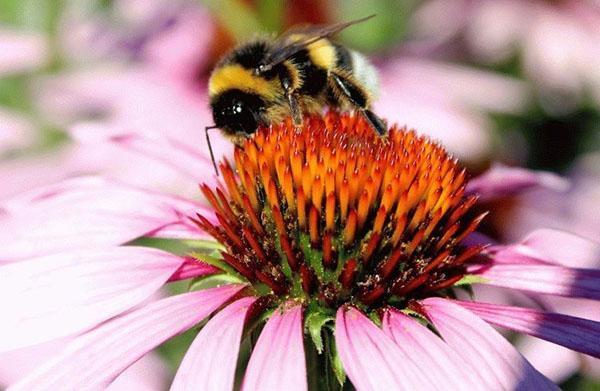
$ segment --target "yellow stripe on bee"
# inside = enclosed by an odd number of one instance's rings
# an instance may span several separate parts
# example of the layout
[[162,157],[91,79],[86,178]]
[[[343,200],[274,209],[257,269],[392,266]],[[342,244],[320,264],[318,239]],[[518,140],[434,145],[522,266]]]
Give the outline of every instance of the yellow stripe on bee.
[[276,96],[278,92],[276,84],[263,78],[253,74],[251,70],[245,68],[238,64],[230,64],[216,69],[210,77],[208,89],[211,97],[230,89],[239,89],[245,91],[252,92],[268,98]]
[[311,60],[315,65],[324,69],[328,70],[332,68],[336,62],[336,52],[334,46],[326,39],[321,39],[307,46],[309,56]]

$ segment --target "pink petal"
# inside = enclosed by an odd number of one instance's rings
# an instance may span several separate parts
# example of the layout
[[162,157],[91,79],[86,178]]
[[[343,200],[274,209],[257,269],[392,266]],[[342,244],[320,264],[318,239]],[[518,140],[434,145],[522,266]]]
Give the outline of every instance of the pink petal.
[[221,287],[183,294],[154,302],[120,317],[116,318],[77,338],[67,345],[64,350],[9,389],[14,390],[28,390],[40,388],[49,389],[96,389],[105,388],[122,372],[145,354],[166,340],[188,329],[205,318],[243,288],[243,285],[227,285]]
[[[214,240],[214,238],[207,233],[203,231],[197,226],[190,221],[189,223],[184,220],[165,225],[153,231],[147,233],[144,235],[148,237],[170,239],[193,240]],[[211,220],[213,219],[210,217],[214,215],[214,210],[204,207],[198,207],[196,212]]]
[[376,110],[378,114],[389,121],[389,123],[416,129],[434,139],[438,140],[454,154],[463,159],[475,161],[479,161],[489,154],[491,139],[483,117],[478,113],[445,101],[440,101],[426,97],[422,97],[414,91],[403,89],[403,82],[392,80],[397,78],[397,73],[389,72],[388,80],[384,77],[381,82],[382,87],[381,96],[376,105]]
[[485,322],[467,310],[445,299],[437,298],[430,298],[422,301],[423,307],[436,329],[449,346],[454,349],[455,353],[459,356],[481,375],[488,389],[529,389],[534,390],[559,389],[532,367],[513,346]]
[[525,190],[537,187],[542,187],[557,191],[566,191],[569,186],[568,182],[564,179],[552,173],[539,171],[535,171],[496,164],[485,173],[471,180],[468,184],[466,190],[468,194],[478,194],[482,200],[487,200],[519,193]]
[[250,297],[245,297],[231,304],[221,311],[204,326],[188,350],[176,374],[171,390],[229,390],[233,389],[238,353],[247,313],[256,298]]
[[168,280],[169,282],[174,281],[183,280],[192,278],[204,276],[221,272],[221,270],[213,266],[200,261],[193,258],[185,258],[185,260],[183,263]]
[[184,213],[191,213],[194,207],[193,203],[177,198],[97,179],[90,179],[86,182],[69,181],[64,190],[57,185],[48,186],[48,191],[36,190],[7,203],[9,214],[4,220],[0,232],[0,261],[11,261],[70,250],[122,244],[163,226],[186,218]]
[[336,344],[344,369],[355,387],[361,390],[389,390],[436,389],[429,378],[429,374],[424,374],[413,362],[413,358],[403,353],[392,339],[386,335],[358,310],[351,307],[347,308],[342,307],[338,311],[336,317],[336,328],[335,332]]
[[205,182],[212,187],[217,184],[216,178],[212,162],[208,154],[204,155],[189,146],[175,140],[145,137],[138,134],[128,134],[130,135],[114,136],[111,140],[121,147],[171,167],[187,177],[193,183]]
[[508,288],[552,295],[600,300],[600,270],[594,269],[569,268],[560,266],[540,264],[536,265],[518,264],[495,264],[472,267],[469,271],[485,279],[482,283]]
[[[216,25],[210,14],[206,9],[189,4],[186,8],[172,4],[179,12],[172,16],[175,20],[175,24],[165,31],[161,31],[153,36],[144,46],[144,60],[164,72],[165,76],[174,77],[188,81],[192,84],[198,76],[198,70],[203,69],[210,53],[215,34]],[[154,10],[153,17],[157,12],[164,12],[165,4],[160,4],[160,10]]]
[[424,373],[428,373],[439,389],[459,389],[463,388],[474,389],[483,389],[483,381],[477,372],[473,370],[439,337],[415,320],[399,311],[390,310],[385,313],[383,320],[383,330],[405,354],[411,356],[415,363]]
[[141,359],[134,363],[117,377],[106,389],[106,391],[120,391],[143,390],[161,390],[165,389],[170,377],[169,373],[169,369],[166,362],[156,353],[150,353],[143,356]]
[[40,343],[88,329],[138,304],[158,290],[183,263],[184,259],[159,250],[139,247],[118,247],[107,249],[89,249],[51,255],[10,264],[0,267],[0,311],[4,319],[0,324],[0,351],[11,350]]
[[241,390],[307,390],[307,379],[305,358],[303,342],[302,308],[299,304],[292,307],[285,307],[275,310],[262,331],[249,361]]
[[[213,123],[207,103],[208,97],[203,93],[186,93],[182,86],[164,78],[164,73],[149,72],[147,67],[130,67],[126,69],[105,67],[97,67],[93,69],[88,68],[80,72],[51,77],[38,83],[39,105],[50,117],[71,117],[88,112],[90,108],[103,110],[107,115],[105,122],[109,124],[112,135],[120,135],[136,132],[147,136],[177,140],[185,144],[193,143],[201,153],[207,153],[203,127]],[[216,131],[210,134],[217,161],[225,154],[231,155],[232,145]],[[196,85],[197,91],[207,91],[206,85]]]
[[551,229],[539,229],[528,235],[521,243],[556,261],[563,265],[571,267],[596,267],[600,262],[600,243],[585,238],[580,236],[563,231]]
[[66,337],[24,348],[7,352],[0,353],[0,388],[4,390],[9,385],[24,377],[35,368],[42,364],[51,357],[58,351],[64,347],[72,338]]
[[507,245],[496,245],[487,249],[487,252],[495,264],[526,265],[557,265],[554,261],[543,255],[534,249],[526,245],[519,243],[515,244]]
[[495,325],[537,337],[595,357],[600,358],[600,322],[554,313],[525,308],[492,304],[461,301],[455,302],[466,308],[484,320]]
[[556,344],[552,343],[534,337],[524,336],[516,341],[515,346],[528,361],[539,371],[555,383],[561,383],[569,378],[585,366],[582,362],[587,357],[591,360],[600,361],[589,356],[584,356],[577,352]]

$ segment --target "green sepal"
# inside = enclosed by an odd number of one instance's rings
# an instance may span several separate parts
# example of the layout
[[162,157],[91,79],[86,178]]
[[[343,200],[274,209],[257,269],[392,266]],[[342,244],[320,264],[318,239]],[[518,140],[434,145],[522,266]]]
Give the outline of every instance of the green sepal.
[[468,284],[470,285],[464,285],[456,286],[455,289],[458,289],[464,291],[468,295],[470,299],[474,299],[475,296],[474,291],[472,285]]
[[319,354],[322,354],[324,347],[321,329],[328,323],[334,321],[334,317],[330,311],[316,305],[311,305],[307,308],[305,322],[305,328],[308,332]]
[[335,335],[335,331],[333,325],[329,325],[331,332],[331,337],[327,337],[329,358],[332,366],[332,369],[341,388],[342,388],[346,380],[346,374],[343,368],[343,365],[338,353],[336,346],[335,339],[332,335]]
[[226,273],[230,275],[238,277],[240,280],[245,281],[245,279],[232,267],[223,260],[220,256],[206,254],[197,252],[193,252],[189,255],[194,258],[205,263],[218,268],[222,270]]
[[413,318],[425,326],[426,326],[430,323],[429,322],[426,317],[419,313],[413,310],[406,308],[401,310],[401,312]]
[[483,277],[475,275],[467,274],[453,285],[454,286],[460,286],[476,284],[485,283],[489,281]]
[[141,237],[126,243],[129,245],[155,248],[175,254],[183,256],[193,252],[204,255],[213,256],[218,255],[220,251],[225,250],[224,246],[215,241],[209,240],[179,239],[148,237]]
[[194,291],[217,287],[222,285],[229,284],[243,283],[244,281],[233,275],[222,273],[221,274],[217,274],[196,278],[192,280],[189,287],[189,291]]
[[370,311],[368,314],[369,319],[379,327],[381,327],[382,323],[382,319],[381,319],[376,311]]

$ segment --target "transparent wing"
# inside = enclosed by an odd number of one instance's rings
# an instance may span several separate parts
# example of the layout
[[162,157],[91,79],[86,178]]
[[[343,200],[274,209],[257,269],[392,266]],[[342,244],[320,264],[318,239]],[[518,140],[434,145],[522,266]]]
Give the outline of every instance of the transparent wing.
[[[313,25],[297,27],[287,31],[279,38],[269,56],[268,61],[259,71],[265,72],[271,69],[275,66],[288,59],[309,45],[322,39],[327,38],[345,29],[350,26],[361,23],[374,17],[375,14],[355,20],[329,25]],[[289,39],[293,34],[300,34],[307,37],[299,41]]]

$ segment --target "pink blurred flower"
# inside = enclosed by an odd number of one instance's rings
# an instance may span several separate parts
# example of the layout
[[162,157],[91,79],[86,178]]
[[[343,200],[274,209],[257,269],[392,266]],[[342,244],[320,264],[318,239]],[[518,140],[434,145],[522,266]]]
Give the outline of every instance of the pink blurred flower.
[[501,217],[505,221],[513,222],[504,229],[504,236],[509,240],[521,237],[525,232],[544,227],[550,227],[561,230],[568,230],[596,241],[600,241],[600,211],[597,206],[600,201],[600,153],[591,153],[580,158],[574,165],[567,175],[571,184],[566,191],[556,192],[541,188],[523,193],[516,197],[511,199],[512,207]]
[[527,107],[529,96],[526,86],[520,81],[488,72],[480,71],[464,66],[407,56],[388,59],[381,66],[381,95],[375,105],[377,112],[392,123],[397,123],[420,129],[433,138],[438,140],[460,159],[475,162],[485,161],[491,153],[494,126],[485,113],[507,113],[516,114]]
[[[209,42],[214,28],[212,20],[200,6],[183,2],[121,2],[117,8],[131,23],[122,31],[114,31],[96,21],[86,20],[80,9],[69,9],[64,18],[65,53],[74,53],[80,60],[91,47],[97,63],[74,64],[71,71],[34,79],[32,86],[38,108],[45,121],[68,130],[71,141],[57,149],[40,155],[14,159],[4,162],[0,170],[6,184],[0,190],[0,197],[7,197],[29,189],[79,175],[99,173],[122,182],[192,195],[196,189],[192,184],[204,177],[207,150],[203,128],[213,122],[207,106],[204,82],[196,80],[198,71],[206,59]],[[213,133],[212,142],[218,157],[230,152],[232,146],[223,140],[217,131]],[[93,34],[80,33],[74,25],[84,20],[90,23],[99,31]],[[177,160],[168,157],[174,151],[167,146],[180,144],[179,152],[184,154]],[[135,50],[125,41],[138,38],[144,43]],[[170,163],[182,164],[186,155],[189,164],[173,168]],[[82,42],[70,42],[79,37]],[[159,29],[156,24],[165,25]]]
[[16,73],[20,73],[30,71],[43,65],[48,59],[48,44],[43,34],[31,31],[19,31],[0,25],[0,77]]
[[35,129],[30,119],[29,119],[24,115],[0,106],[0,158],[3,152],[11,150],[25,147],[33,142],[33,140],[35,133]]
[[[305,330],[318,326],[312,336],[335,354],[353,385],[359,389],[474,389],[557,388],[487,323],[537,337],[595,357],[599,357],[600,322],[537,309],[451,299],[440,290],[441,297],[412,296],[406,307],[382,306],[377,313],[360,300],[336,303],[327,317],[314,320],[311,295],[280,293],[267,289],[270,270],[255,269],[260,281],[241,277],[244,268],[234,262],[235,253],[226,250],[221,261],[214,263],[223,247],[205,240],[207,236],[187,219],[196,212],[203,216],[200,226],[215,227],[218,237],[243,235],[230,231],[235,218],[228,200],[237,198],[229,184],[214,195],[206,193],[216,210],[201,206],[198,202],[170,194],[94,178],[81,178],[26,192],[2,203],[0,242],[0,297],[16,299],[1,301],[0,353],[70,337],[65,347],[14,384],[8,390],[32,389],[41,386],[48,388],[98,388],[107,386],[130,366],[165,340],[208,319],[189,349],[173,381],[172,389],[232,389],[241,343],[252,332],[257,338],[244,374],[242,389],[307,389],[306,343]],[[556,263],[545,251],[556,246],[585,258],[596,244],[565,233],[546,244],[546,235],[537,234],[515,244],[490,246],[478,261],[467,265],[473,283],[539,295],[586,299],[595,304],[599,298],[600,271]],[[191,252],[219,267],[157,249],[130,245],[139,237],[184,238]],[[148,301],[149,297],[170,282],[215,275],[220,286]],[[262,246],[251,241],[252,235],[270,237],[266,225],[260,235],[251,217],[238,219],[243,226],[246,246],[252,245],[258,260]],[[524,172],[505,169],[502,190],[505,194],[511,183],[522,189]],[[489,185],[480,181],[466,193],[496,191],[498,172]],[[529,186],[546,183],[547,177],[530,173]],[[310,271],[303,272],[301,291],[310,292]],[[316,145],[315,157],[324,157],[329,151],[325,142]],[[420,323],[425,320],[435,327],[443,340]],[[276,179],[275,167],[271,173],[266,159],[264,174]],[[262,315],[268,318],[263,329],[255,328]],[[316,130],[326,137],[337,128],[334,123],[328,132]],[[325,334],[331,335],[330,328],[336,328],[331,340],[321,337]],[[240,186],[238,191],[247,196],[248,187]],[[175,166],[185,167],[188,161],[184,159]],[[370,228],[375,223],[370,217],[366,223]],[[365,314],[381,319],[378,324]],[[272,202],[270,189],[266,197]]]
[[[564,112],[573,108],[589,89],[596,98],[600,97],[600,7],[593,1],[545,1],[531,0],[467,1],[463,0],[441,1],[428,1],[416,15],[414,22],[415,33],[422,37],[434,37],[442,41],[449,40],[462,34],[469,48],[479,61],[494,63],[506,60],[518,50],[522,57],[523,71],[539,87],[545,106],[553,112]],[[453,19],[447,15],[457,15]]]

